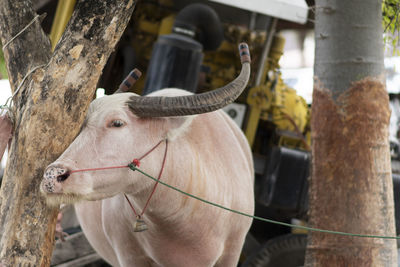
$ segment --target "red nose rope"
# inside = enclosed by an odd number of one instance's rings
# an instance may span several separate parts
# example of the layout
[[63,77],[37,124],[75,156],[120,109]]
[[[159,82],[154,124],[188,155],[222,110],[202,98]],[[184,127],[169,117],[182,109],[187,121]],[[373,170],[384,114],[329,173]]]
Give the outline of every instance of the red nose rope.
[[139,158],[133,159],[131,163],[127,165],[96,168],[84,169],[74,170],[70,171],[70,174],[78,172],[82,172],[93,171],[113,169],[124,168],[128,168],[132,165],[136,167],[140,167],[140,161],[147,156],[157,148],[161,143],[165,141],[165,149],[162,163],[157,179],[156,183],[155,183],[151,192],[140,214],[138,214],[130,201],[124,192],[124,195],[130,206],[137,219],[134,224],[134,231],[139,232],[147,230],[147,226],[141,218],[148,206],[151,199],[154,194],[161,176],[164,169],[168,147],[168,139],[162,139],[153,147],[147,152]]

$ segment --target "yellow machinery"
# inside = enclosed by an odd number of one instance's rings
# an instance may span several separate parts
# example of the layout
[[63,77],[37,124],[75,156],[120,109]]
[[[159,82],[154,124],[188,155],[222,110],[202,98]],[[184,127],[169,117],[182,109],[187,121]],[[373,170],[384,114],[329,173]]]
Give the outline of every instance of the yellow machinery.
[[[279,60],[283,52],[285,41],[281,36],[275,34],[263,73],[261,84],[254,87],[254,74],[250,84],[251,88],[247,94],[247,100],[243,96],[238,100],[249,105],[249,110],[244,130],[250,144],[255,147],[257,129],[260,124],[260,120],[272,123],[276,126],[276,133],[280,136],[279,145],[309,150],[310,139],[309,130],[309,110],[303,98],[297,95],[295,90],[287,86],[281,79]],[[200,81],[198,91],[205,91],[221,86],[229,81],[238,73],[240,66],[234,56],[236,52],[236,44],[244,40],[250,44],[253,59],[259,58],[267,33],[260,31],[252,31],[240,26],[225,24],[224,29],[225,39],[217,51],[210,51],[205,53],[204,64],[208,69]],[[133,19],[134,23],[132,31],[135,37],[130,44],[139,56],[138,61],[139,67],[144,72],[144,76],[135,85],[135,92],[140,93],[145,81],[145,70],[150,59],[152,47],[158,36],[171,33],[176,14],[173,11],[173,0],[159,0],[157,4],[143,1],[143,4],[139,3]],[[50,35],[53,49],[61,36],[72,13],[76,0],[59,1]],[[258,71],[254,68],[259,62],[255,60],[252,65],[252,72]]]
[[295,148],[301,148],[309,150],[310,139],[308,134],[309,130],[308,126],[310,117],[308,105],[303,98],[297,94],[295,90],[287,86],[282,80],[280,72],[279,60],[283,52],[285,41],[283,37],[275,34],[272,44],[267,63],[264,71],[265,76],[261,85],[254,87],[250,89],[247,98],[247,102],[250,107],[250,111],[248,123],[245,129],[245,133],[250,144],[254,144],[256,133],[260,120],[269,121],[275,125],[277,133],[280,137],[279,141],[279,145]]
[[[253,87],[255,83],[255,75],[262,50],[268,34],[264,31],[252,31],[245,27],[231,24],[224,24],[224,31],[225,39],[216,51],[206,51],[204,56],[203,65],[207,71],[200,74],[202,78],[199,80],[198,92],[207,91],[225,84],[238,74],[240,66],[235,57],[237,43],[245,41],[249,44],[252,54],[252,75],[246,100],[246,93],[239,98],[239,102],[248,105],[250,111],[243,129],[251,145],[256,150],[257,144],[253,144],[260,121],[266,121],[275,125],[276,133],[280,136],[278,145],[309,150],[310,140],[309,127],[309,109],[304,99],[297,94],[295,90],[287,86],[281,78],[279,60],[283,52],[285,41],[281,36],[275,34],[263,73],[261,85]],[[144,1],[138,5],[135,14],[132,34],[136,37],[131,44],[140,56],[138,59],[139,67],[145,72],[143,77],[134,87],[135,92],[141,93],[146,77],[146,68],[150,60],[151,49],[158,36],[171,33],[176,13],[167,11],[172,7],[172,1],[159,1],[163,5],[155,6]]]
[[50,38],[52,46],[53,51],[58,41],[61,37],[70,18],[73,12],[76,1],[77,0],[63,0],[58,2],[54,20],[51,30],[50,34]]
[[[204,77],[200,81],[198,88],[198,92],[204,92],[222,86],[228,82],[240,72],[240,62],[238,62],[236,56],[237,44],[243,41],[247,42],[250,46],[253,57],[253,61],[252,66],[257,66],[257,54],[260,54],[266,38],[266,31],[250,31],[245,27],[229,24],[224,24],[224,33],[225,39],[216,51],[206,51],[204,56],[203,65],[207,70],[200,74]],[[143,74],[142,78],[135,84],[133,90],[137,93],[141,93],[146,77],[146,72],[150,59],[153,46],[159,36],[171,33],[176,14],[173,10],[173,1],[158,1],[158,4],[144,1],[138,4],[133,19],[135,22],[132,26],[131,34],[135,37],[131,44],[138,56],[137,60],[138,68],[142,70]],[[241,102],[245,102],[245,98],[243,98]]]

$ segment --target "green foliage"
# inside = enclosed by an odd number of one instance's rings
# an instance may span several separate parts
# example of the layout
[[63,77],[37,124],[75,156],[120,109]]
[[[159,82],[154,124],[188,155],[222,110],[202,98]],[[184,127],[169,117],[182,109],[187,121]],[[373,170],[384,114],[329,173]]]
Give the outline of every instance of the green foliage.
[[[394,48],[400,44],[400,39],[399,41],[400,33],[400,0],[383,0],[382,5],[382,12],[383,18],[382,22],[384,30],[385,35],[384,40],[385,38],[385,43],[393,47]],[[393,49],[393,53],[400,55],[399,50]]]
[[7,68],[6,70],[6,65],[4,57],[3,51],[0,46],[0,79],[8,79]]

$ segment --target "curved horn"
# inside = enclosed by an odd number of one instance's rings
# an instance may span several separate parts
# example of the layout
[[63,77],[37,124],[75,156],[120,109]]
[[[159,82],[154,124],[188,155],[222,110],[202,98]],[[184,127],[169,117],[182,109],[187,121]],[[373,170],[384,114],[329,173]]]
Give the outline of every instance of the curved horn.
[[215,111],[233,102],[242,92],[245,88],[248,82],[250,74],[250,56],[249,49],[246,43],[240,43],[239,49],[242,66],[241,72],[237,78],[230,83],[222,87],[209,92],[195,95],[189,95],[173,97],[157,96],[133,96],[126,102],[133,113],[140,117],[161,117],[180,116],[200,114]]

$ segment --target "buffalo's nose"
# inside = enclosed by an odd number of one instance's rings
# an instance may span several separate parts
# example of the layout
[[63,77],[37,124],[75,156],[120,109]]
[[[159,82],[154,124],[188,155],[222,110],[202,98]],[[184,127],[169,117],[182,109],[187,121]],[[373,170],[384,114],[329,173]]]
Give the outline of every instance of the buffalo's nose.
[[69,169],[61,166],[49,166],[45,171],[41,185],[41,189],[43,192],[50,193],[61,193],[62,191],[62,182],[66,180],[70,175],[70,173]]
[[61,166],[51,166],[46,169],[44,176],[45,179],[54,180],[55,178],[57,182],[62,182],[66,180],[70,175],[70,173],[69,169]]

